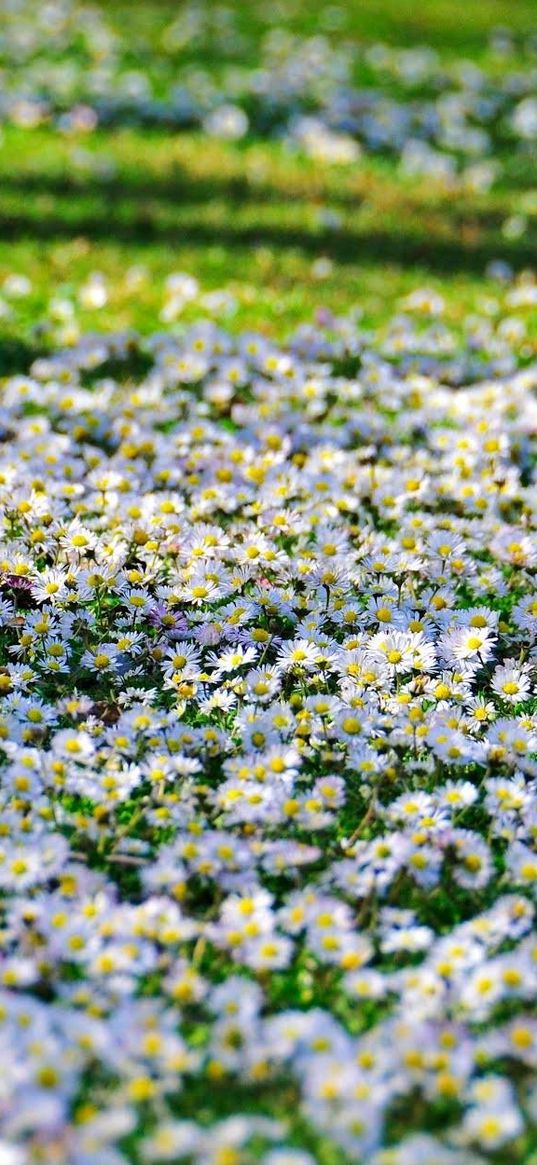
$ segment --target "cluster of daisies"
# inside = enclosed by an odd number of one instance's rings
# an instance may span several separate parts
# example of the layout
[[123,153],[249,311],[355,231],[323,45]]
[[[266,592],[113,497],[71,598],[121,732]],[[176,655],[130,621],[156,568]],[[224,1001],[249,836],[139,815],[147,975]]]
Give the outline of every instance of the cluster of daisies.
[[3,382],[0,415],[0,789],[0,1031],[6,1071],[0,1086],[1,1165],[112,1165],[187,1161],[192,1165],[314,1165],[315,1161],[377,1165],[465,1165],[526,1158],[537,1117],[537,940],[532,932],[537,881],[537,649],[536,365],[519,316],[469,320],[462,343],[441,318],[441,304],[424,289],[377,335],[323,313],[282,347],[256,333],[232,336],[207,319],[176,334],[91,336],[52,352]]
[[430,174],[449,183],[461,180],[475,190],[486,189],[502,171],[507,151],[531,152],[537,138],[537,100],[535,96],[536,37],[518,41],[507,29],[497,29],[489,39],[482,67],[464,58],[446,62],[427,45],[399,50],[381,43],[361,46],[348,32],[346,7],[326,5],[318,10],[319,33],[304,39],[289,32],[281,8],[262,6],[246,24],[237,6],[186,4],[172,21],[166,15],[150,29],[135,20],[124,27],[105,10],[78,0],[5,0],[0,48],[1,87],[0,120],[28,128],[51,123],[66,133],[89,133],[98,126],[124,123],[200,129],[217,137],[237,139],[249,134],[279,137],[317,157],[334,162],[355,162],[362,150],[396,156],[409,174]]

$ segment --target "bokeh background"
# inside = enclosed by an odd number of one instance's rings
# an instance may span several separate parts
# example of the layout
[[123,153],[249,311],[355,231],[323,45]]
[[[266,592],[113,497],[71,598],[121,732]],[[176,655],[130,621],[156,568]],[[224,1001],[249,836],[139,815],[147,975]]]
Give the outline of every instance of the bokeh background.
[[[46,319],[69,325],[71,302],[82,328],[150,330],[200,312],[199,298],[219,293],[201,309],[225,318],[230,327],[255,327],[281,335],[322,306],[340,313],[357,304],[374,323],[389,317],[402,296],[424,285],[445,296],[450,320],[462,319],[494,290],[498,261],[522,272],[532,264],[537,233],[535,173],[537,45],[535,0],[423,0],[360,0],[314,4],[306,0],[206,3],[139,0],[135,3],[2,0],[0,42],[0,329],[4,340],[3,371],[9,370],[11,343],[19,367],[21,336],[32,346],[46,338]],[[314,116],[336,94],[357,94],[362,129],[348,141],[324,139]],[[431,108],[444,124],[449,145],[434,138],[416,149]],[[500,104],[480,122],[467,107],[468,94]],[[177,291],[175,309],[164,281],[179,273],[198,281]],[[525,100],[525,126],[513,128],[513,111]],[[487,141],[464,141],[465,130],[484,129]],[[364,110],[373,120],[372,137],[363,132]],[[28,280],[13,291],[13,272]]]

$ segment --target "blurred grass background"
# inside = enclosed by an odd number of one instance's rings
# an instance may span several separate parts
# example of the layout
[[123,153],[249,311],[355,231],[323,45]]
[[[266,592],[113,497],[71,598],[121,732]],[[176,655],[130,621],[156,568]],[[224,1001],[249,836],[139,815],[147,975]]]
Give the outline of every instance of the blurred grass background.
[[[490,260],[503,259],[519,271],[533,264],[537,239],[537,201],[531,189],[536,179],[529,164],[506,158],[501,180],[490,192],[449,191],[433,180],[411,179],[386,158],[364,158],[351,166],[331,167],[290,153],[278,142],[229,142],[164,129],[102,128],[80,140],[47,127],[29,130],[5,126],[0,147],[0,280],[13,271],[29,276],[33,290],[17,311],[17,329],[32,328],[57,290],[67,294],[93,271],[102,271],[110,285],[107,311],[83,310],[84,326],[115,330],[133,326],[145,332],[161,326],[162,282],[171,272],[184,271],[199,279],[203,291],[228,288],[239,304],[231,324],[281,335],[311,316],[319,304],[341,313],[359,302],[369,322],[387,319],[400,297],[419,285],[436,289],[446,297],[448,317],[456,322],[496,289],[484,273]],[[386,42],[394,46],[431,45],[446,59],[454,56],[480,62],[487,58],[489,33],[505,23],[521,42],[533,29],[537,12],[534,0],[472,0],[357,0],[337,6],[298,0],[276,0],[270,7],[270,23],[302,36],[319,33],[333,41]],[[181,4],[158,0],[100,2],[107,18],[119,28],[129,26],[134,64],[160,50],[163,29],[181,14]],[[240,64],[256,64],[256,45],[267,28],[267,5],[259,0],[229,2],[242,35]],[[209,39],[186,60],[217,71],[220,63]],[[520,238],[509,237],[504,223],[523,211],[529,226]],[[83,169],[75,161],[80,146],[92,159]],[[10,336],[14,322],[0,320],[0,335]]]

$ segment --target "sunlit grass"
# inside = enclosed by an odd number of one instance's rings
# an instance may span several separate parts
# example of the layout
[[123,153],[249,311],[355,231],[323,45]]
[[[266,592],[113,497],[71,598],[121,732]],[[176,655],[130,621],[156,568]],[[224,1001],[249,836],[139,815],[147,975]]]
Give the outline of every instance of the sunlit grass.
[[[237,309],[230,321],[232,327],[254,326],[280,334],[312,315],[319,304],[340,314],[359,303],[369,321],[387,319],[400,297],[416,286],[425,284],[445,293],[450,318],[456,320],[477,306],[480,296],[494,294],[494,284],[484,276],[489,261],[502,258],[519,270],[528,264],[537,236],[535,206],[514,184],[483,194],[446,190],[442,185],[403,177],[387,159],[366,159],[353,166],[322,167],[276,143],[231,144],[203,139],[198,135],[136,130],[98,131],[89,140],[73,141],[46,129],[30,132],[9,127],[5,132],[0,162],[0,279],[15,270],[29,276],[33,292],[18,308],[16,323],[29,327],[43,316],[52,294],[75,289],[92,271],[102,271],[109,281],[111,312],[85,313],[89,326],[150,330],[158,326],[164,278],[178,270],[197,277],[203,291],[227,288],[236,299]],[[507,237],[504,224],[522,208],[529,213],[527,231],[520,239]],[[1,326],[10,333],[9,319]]]

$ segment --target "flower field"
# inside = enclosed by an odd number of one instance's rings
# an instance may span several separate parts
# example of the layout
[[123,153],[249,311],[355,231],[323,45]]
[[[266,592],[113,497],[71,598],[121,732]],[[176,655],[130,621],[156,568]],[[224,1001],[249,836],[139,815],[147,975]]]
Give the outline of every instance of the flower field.
[[0,1165],[534,1165],[537,1160],[537,941],[534,924],[537,881],[537,283],[532,268],[537,203],[532,183],[537,135],[537,41],[523,0],[509,29],[498,27],[500,5],[430,5],[416,31],[410,5],[287,7],[152,4],[87,6],[72,0],[3,0],[0,42],[0,623],[0,1044],[6,1070],[0,1082]]

